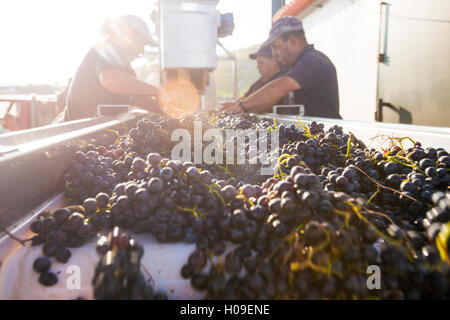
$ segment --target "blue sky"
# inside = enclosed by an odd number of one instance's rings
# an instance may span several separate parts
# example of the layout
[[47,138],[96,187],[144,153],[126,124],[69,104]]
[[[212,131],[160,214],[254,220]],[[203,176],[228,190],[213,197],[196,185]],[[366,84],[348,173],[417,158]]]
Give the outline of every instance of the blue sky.
[[[0,37],[2,44],[0,52],[0,85],[15,84],[37,84],[41,83],[56,84],[65,84],[75,71],[82,58],[93,44],[99,39],[100,26],[105,18],[126,14],[137,14],[149,23],[149,16],[154,7],[155,0],[41,0],[1,0],[0,5]],[[271,0],[219,0],[218,9],[222,12],[233,12],[235,20],[235,30],[233,36],[223,39],[224,45],[233,50],[255,44],[264,41],[270,28],[271,10]]]

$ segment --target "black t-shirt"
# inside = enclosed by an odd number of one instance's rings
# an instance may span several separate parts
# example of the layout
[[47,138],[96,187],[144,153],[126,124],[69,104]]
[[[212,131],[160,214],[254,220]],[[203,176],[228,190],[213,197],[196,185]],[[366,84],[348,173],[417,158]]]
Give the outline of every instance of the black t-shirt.
[[257,81],[253,83],[245,94],[244,97],[247,97],[261,88],[266,84],[269,82],[265,81],[264,80],[262,77],[257,80]]
[[[267,80],[264,80],[261,76],[256,82],[252,84],[248,91],[245,93],[244,97],[247,97],[255,92],[270,82],[282,76],[286,73],[286,69],[282,69],[281,71],[273,76]],[[286,96],[276,103],[276,105],[283,105],[288,104],[288,96]]]
[[99,76],[104,69],[109,68],[114,68],[123,70],[135,76],[131,68],[128,68],[115,64],[109,62],[97,52],[96,46],[87,53],[87,54],[78,68],[76,73],[72,80],[67,97],[67,102],[65,112],[65,121],[73,120],[91,117],[95,116],[97,112],[97,105],[102,104],[130,104],[131,100],[131,96],[116,94],[108,90],[101,85],[99,81]]
[[301,87],[301,89],[294,91],[294,96],[295,104],[303,104],[305,107],[305,116],[333,118],[341,119],[339,112],[339,101],[337,75],[335,67],[329,58],[321,52],[315,49],[313,45],[307,45],[300,53],[294,67],[285,74],[295,80]]

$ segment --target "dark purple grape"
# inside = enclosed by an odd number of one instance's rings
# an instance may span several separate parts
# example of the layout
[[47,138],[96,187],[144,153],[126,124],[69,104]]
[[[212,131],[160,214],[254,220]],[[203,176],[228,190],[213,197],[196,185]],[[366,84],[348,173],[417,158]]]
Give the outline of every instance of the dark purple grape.
[[106,208],[109,202],[110,198],[108,194],[104,193],[99,193],[98,195],[97,193],[96,199],[95,197],[98,206],[101,208]]
[[147,157],[147,161],[150,165],[154,166],[158,166],[159,165],[162,158],[159,154],[155,153],[149,153]]
[[39,281],[42,285],[47,286],[52,286],[56,284],[58,280],[57,276],[52,272],[44,272],[43,274],[42,272],[39,278]]
[[153,193],[157,193],[162,191],[164,187],[164,185],[161,179],[159,178],[151,178],[148,183],[148,187],[149,191]]
[[230,201],[237,195],[237,191],[235,187],[231,185],[227,185],[221,189],[221,194],[222,192],[223,197],[226,201]]
[[56,259],[58,262],[65,263],[70,259],[71,255],[71,253],[69,249],[65,248],[56,255]]
[[89,215],[93,214],[96,210],[98,205],[96,199],[94,198],[89,198],[84,200],[82,205],[84,208],[85,209],[84,214],[89,216]]
[[33,268],[36,272],[43,273],[47,272],[50,269],[51,265],[51,260],[46,257],[40,257],[36,259],[33,264]]

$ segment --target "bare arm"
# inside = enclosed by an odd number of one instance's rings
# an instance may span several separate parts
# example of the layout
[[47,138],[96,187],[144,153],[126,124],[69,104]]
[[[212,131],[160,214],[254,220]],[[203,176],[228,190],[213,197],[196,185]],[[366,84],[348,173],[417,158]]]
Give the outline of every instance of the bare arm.
[[131,104],[134,106],[153,112],[157,112],[158,113],[162,112],[159,105],[157,96],[132,96]]
[[107,68],[102,71],[99,76],[99,80],[102,86],[108,90],[114,93],[122,95],[137,96],[145,95],[146,96],[157,96],[160,92],[159,88],[150,84],[140,80],[124,71],[119,69]]
[[[274,80],[270,82],[263,87],[252,94],[246,98],[242,100],[243,105],[247,111],[256,113],[269,112],[272,106],[276,104],[279,100],[292,91],[300,89],[301,87],[295,80],[289,77],[285,76]],[[240,108],[236,106],[225,108],[226,111],[241,111]]]

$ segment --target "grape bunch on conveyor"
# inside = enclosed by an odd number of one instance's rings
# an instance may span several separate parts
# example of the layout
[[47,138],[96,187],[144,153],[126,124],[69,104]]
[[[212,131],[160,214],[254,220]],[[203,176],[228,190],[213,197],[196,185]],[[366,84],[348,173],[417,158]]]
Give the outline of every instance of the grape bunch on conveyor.
[[[315,123],[286,126],[270,119],[258,120],[252,116],[216,114],[209,117],[198,114],[176,119],[155,115],[138,121],[136,126],[110,146],[91,146],[77,152],[65,175],[66,194],[70,200],[68,206],[40,216],[30,227],[36,234],[33,245],[43,245],[43,256],[65,262],[70,258],[70,248],[78,247],[117,227],[134,234],[149,233],[161,243],[174,242],[195,243],[196,247],[180,270],[180,275],[210,299],[450,299],[450,200],[449,185],[450,155],[442,148],[426,148],[409,138],[391,138],[391,147],[383,150],[367,149],[364,142],[337,125],[325,130],[323,124]],[[171,132],[179,127],[194,131],[194,121],[202,121],[203,128],[226,128],[277,130],[279,134],[279,151],[273,176],[260,175],[261,162],[238,165],[195,164],[170,159],[170,152],[176,142],[171,141]],[[105,288],[114,285],[115,278],[104,272],[101,281],[97,272],[94,297],[109,298]],[[368,270],[377,266],[382,273],[378,284],[370,288]],[[110,265],[117,256],[108,247],[99,266]],[[39,270],[48,274],[47,261],[41,258]],[[248,138],[244,150],[247,160],[251,153]],[[407,149],[405,140],[412,140],[413,146]],[[47,284],[56,282],[52,275]]]
[[97,244],[97,251],[101,256],[100,260],[97,265],[92,283],[94,287],[94,298],[98,300],[114,299],[135,300],[162,300],[167,299],[166,293],[158,292],[154,292],[153,287],[147,284],[144,277],[141,273],[141,259],[143,255],[143,248],[132,238],[128,234],[121,232],[119,228],[115,227],[113,231],[108,234],[108,237],[104,236],[100,238]]

